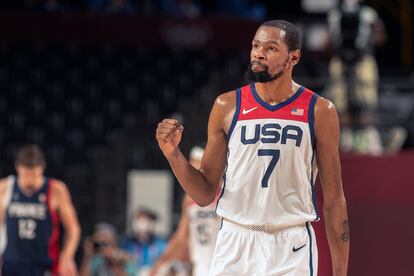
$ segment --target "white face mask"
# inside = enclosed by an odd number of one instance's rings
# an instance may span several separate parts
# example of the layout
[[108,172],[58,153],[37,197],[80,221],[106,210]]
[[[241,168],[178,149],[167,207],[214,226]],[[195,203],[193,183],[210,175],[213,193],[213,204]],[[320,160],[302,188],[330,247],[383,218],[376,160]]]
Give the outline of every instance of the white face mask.
[[359,0],[345,0],[342,7],[344,11],[350,12],[354,12],[359,9],[360,3],[359,5]]
[[134,234],[144,234],[148,235],[149,234],[153,234],[155,231],[155,222],[149,219],[145,218],[138,218],[133,221],[132,228]]

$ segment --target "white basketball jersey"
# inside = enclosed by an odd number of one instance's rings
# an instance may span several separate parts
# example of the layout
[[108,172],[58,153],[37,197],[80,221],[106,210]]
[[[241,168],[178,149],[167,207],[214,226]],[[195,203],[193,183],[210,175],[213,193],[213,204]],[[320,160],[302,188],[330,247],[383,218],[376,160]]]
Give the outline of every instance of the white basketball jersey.
[[236,90],[236,111],[230,128],[228,132],[228,153],[227,166],[223,179],[222,189],[217,208],[218,215],[224,218],[241,224],[256,225],[270,224],[278,227],[288,227],[319,219],[315,208],[313,188],[317,172],[314,139],[314,111],[317,95],[304,87],[299,88],[297,92],[286,101],[273,106],[263,101],[256,92],[254,83]]
[[3,212],[3,222],[0,222],[0,258],[3,253],[5,249],[7,242],[7,234],[5,221],[6,219],[5,215],[5,211],[10,202],[13,189],[14,181],[15,181],[15,177],[11,175],[12,176],[8,176],[7,180],[8,181],[4,184],[7,185],[6,190],[4,197],[4,199],[1,203],[4,214]]
[[213,203],[205,207],[201,207],[194,203],[188,206],[187,211],[189,216],[190,250],[190,256],[194,267],[193,270],[193,276],[199,276],[208,275],[209,268],[212,260],[213,255],[218,231],[219,231],[221,219],[217,215],[215,209],[216,204]]

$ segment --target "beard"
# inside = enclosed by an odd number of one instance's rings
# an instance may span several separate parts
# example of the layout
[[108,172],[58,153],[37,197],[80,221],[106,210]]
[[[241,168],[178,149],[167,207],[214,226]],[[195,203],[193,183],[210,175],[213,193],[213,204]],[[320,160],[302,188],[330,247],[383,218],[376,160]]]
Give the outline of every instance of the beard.
[[[269,67],[265,64],[263,64],[257,61],[253,62],[250,63],[247,70],[245,74],[245,78],[249,81],[264,83],[273,81],[279,78],[284,74],[286,70],[286,66],[288,62],[288,58],[287,58],[283,66],[283,68],[272,76],[268,71]],[[264,69],[265,70],[256,72],[252,70],[253,63],[254,63],[258,64],[264,68]]]

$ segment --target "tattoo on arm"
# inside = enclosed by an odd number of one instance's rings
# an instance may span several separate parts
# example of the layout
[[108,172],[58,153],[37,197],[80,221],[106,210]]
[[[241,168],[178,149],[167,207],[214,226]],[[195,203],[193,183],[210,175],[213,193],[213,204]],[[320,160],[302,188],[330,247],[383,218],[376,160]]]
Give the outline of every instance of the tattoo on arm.
[[342,224],[343,226],[343,233],[341,235],[341,240],[344,242],[349,242],[349,226],[348,219],[345,219]]

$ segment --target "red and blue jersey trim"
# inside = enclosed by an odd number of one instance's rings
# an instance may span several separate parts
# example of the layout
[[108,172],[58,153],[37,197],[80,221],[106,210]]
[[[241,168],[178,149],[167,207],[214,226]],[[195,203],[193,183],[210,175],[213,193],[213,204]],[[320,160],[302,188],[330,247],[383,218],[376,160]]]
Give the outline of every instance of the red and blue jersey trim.
[[[309,128],[311,142],[313,150],[311,163],[313,164],[315,156],[316,147],[314,123],[314,111],[318,96],[316,93],[302,86],[288,99],[276,105],[271,105],[261,99],[257,92],[255,83],[252,83],[236,90],[236,110],[231,123],[227,136],[229,141],[238,121],[268,119],[273,119],[290,120],[300,122],[307,123]],[[319,217],[315,202],[316,201],[314,189],[315,179],[314,173],[312,168],[310,184],[312,191],[312,198],[313,204],[316,214],[316,221]],[[218,200],[223,196],[226,184],[226,176],[227,166],[223,176],[223,183],[221,193]]]
[[58,275],[59,273],[59,266],[58,268],[59,262],[58,263],[59,258],[59,250],[60,252],[59,243],[59,239],[60,235],[59,224],[60,223],[58,214],[57,213],[53,208],[51,208],[50,200],[51,196],[51,192],[54,185],[54,181],[53,179],[49,179],[49,185],[47,193],[47,204],[51,218],[52,222],[52,233],[49,239],[48,251],[49,257],[52,261],[52,275]]
[[286,120],[290,120],[308,123],[311,119],[313,123],[313,112],[311,115],[310,109],[313,96],[317,94],[302,86],[288,99],[276,105],[270,105],[260,98],[256,90],[255,83],[252,83],[241,88],[240,102],[237,110],[237,105],[235,110],[238,111],[236,122],[237,121],[259,119],[269,119],[273,118]]
[[233,116],[231,124],[227,134],[228,140],[229,140],[234,129],[236,125],[240,111],[241,101],[241,90],[242,89],[238,88],[235,93],[236,93],[236,108],[235,113]]

